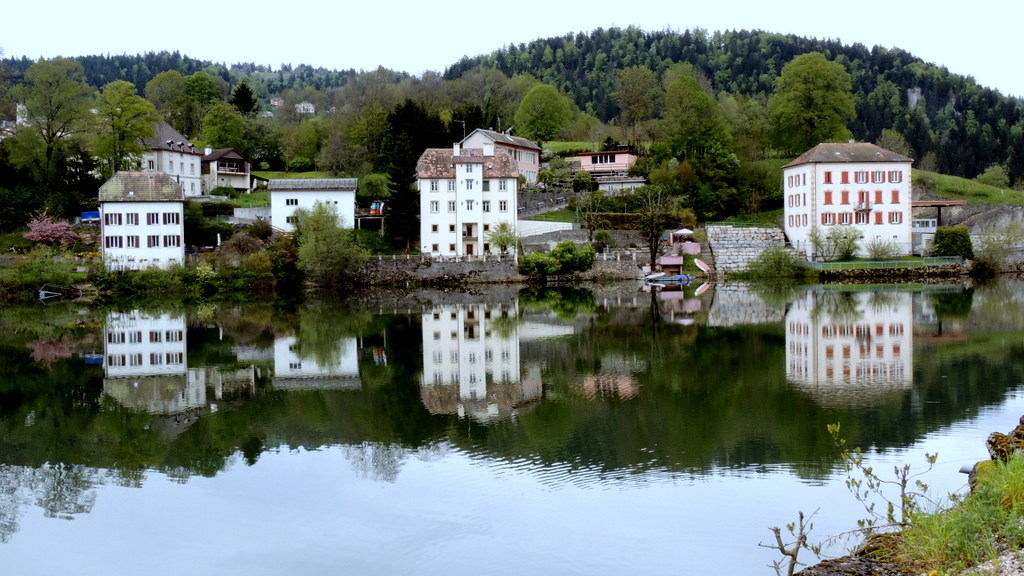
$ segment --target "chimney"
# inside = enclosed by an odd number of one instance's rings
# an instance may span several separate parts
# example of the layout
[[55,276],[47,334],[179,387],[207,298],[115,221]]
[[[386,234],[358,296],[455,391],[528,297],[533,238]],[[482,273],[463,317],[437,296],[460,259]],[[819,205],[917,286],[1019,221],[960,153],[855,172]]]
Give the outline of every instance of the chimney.
[[453,157],[457,157],[461,155],[460,148],[460,144],[456,142],[453,146]]
[[210,147],[205,147],[204,154],[204,155],[208,156],[212,154],[213,149]]
[[483,156],[489,157],[494,155],[494,142],[483,142]]

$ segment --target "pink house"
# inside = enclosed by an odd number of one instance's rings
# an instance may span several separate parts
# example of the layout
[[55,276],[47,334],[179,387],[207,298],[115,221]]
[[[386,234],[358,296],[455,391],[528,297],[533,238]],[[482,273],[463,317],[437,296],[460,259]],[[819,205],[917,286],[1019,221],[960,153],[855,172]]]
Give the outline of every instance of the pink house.
[[[637,156],[626,150],[619,150],[615,151],[583,152],[575,160],[579,161],[581,170],[597,175],[625,174],[637,162]],[[569,159],[571,164],[573,159]]]

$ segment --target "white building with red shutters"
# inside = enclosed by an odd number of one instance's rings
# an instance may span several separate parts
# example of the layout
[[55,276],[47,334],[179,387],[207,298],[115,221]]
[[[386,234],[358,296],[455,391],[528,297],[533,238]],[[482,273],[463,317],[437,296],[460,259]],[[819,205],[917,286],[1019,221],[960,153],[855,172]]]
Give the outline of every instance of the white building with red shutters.
[[860,255],[866,254],[866,247],[872,243],[882,241],[891,243],[901,255],[912,252],[911,167],[912,159],[869,143],[822,143],[809,150],[783,167],[784,207],[784,229],[790,243],[812,260],[820,258],[811,239],[812,231],[816,229],[825,238],[832,226],[853,226],[864,235],[858,244]]

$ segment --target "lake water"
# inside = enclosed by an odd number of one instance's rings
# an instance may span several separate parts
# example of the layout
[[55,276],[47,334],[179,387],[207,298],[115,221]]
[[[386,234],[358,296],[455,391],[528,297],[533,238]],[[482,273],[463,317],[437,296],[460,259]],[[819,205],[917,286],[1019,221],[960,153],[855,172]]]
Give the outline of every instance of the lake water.
[[[838,422],[849,445],[862,447],[878,474],[892,480],[892,467],[909,463],[939,500],[966,487],[959,467],[987,457],[983,441],[991,431],[1010,431],[1024,412],[1024,283],[1004,281],[989,285],[766,289],[737,284],[646,291],[634,284],[558,290],[487,288],[466,292],[369,293],[289,307],[264,305],[105,309],[62,304],[4,308],[0,313],[0,551],[3,574],[384,574],[507,575],[536,574],[773,574],[770,529],[814,512],[812,542],[851,529],[868,514],[845,487],[846,473],[825,426]],[[939,453],[930,472],[924,454]]]

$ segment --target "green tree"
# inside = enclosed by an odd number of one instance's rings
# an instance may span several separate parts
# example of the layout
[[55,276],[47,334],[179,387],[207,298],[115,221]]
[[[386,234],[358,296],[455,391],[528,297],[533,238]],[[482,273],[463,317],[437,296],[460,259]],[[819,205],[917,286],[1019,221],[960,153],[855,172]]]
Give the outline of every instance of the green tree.
[[154,105],[165,121],[180,132],[185,133],[187,127],[188,101],[185,91],[185,78],[178,70],[168,70],[158,74],[145,85],[144,92],[147,99]]
[[955,226],[951,227],[941,227],[937,229],[933,239],[930,251],[932,256],[958,256],[969,260],[974,258],[973,244],[968,230],[966,226]]
[[671,197],[659,186],[649,185],[639,189],[635,196],[636,207],[635,211],[639,219],[639,231],[648,249],[650,270],[654,270],[661,251],[662,244],[661,239],[666,229],[676,221],[672,215],[673,205]]
[[317,202],[311,210],[301,209],[295,211],[296,227],[295,236],[298,247],[297,254],[299,268],[304,271],[309,282],[318,286],[327,286],[339,284],[364,265],[368,258],[367,252],[356,242],[353,229],[345,227],[333,205]]
[[208,107],[213,103],[221,100],[221,92],[216,80],[204,72],[197,72],[184,78],[185,118],[184,134],[192,139],[202,132],[202,121]]
[[855,108],[850,75],[842,64],[830,61],[820,52],[810,52],[796,57],[784,66],[781,74],[776,81],[775,91],[769,102],[769,109],[775,141],[783,148],[795,154],[823,142],[848,140],[851,136],[847,123],[855,117]]
[[909,157],[913,157],[914,153],[910,145],[902,134],[892,128],[883,129],[879,137],[875,143],[880,147],[893,152]]
[[521,102],[514,116],[516,132],[530,139],[537,141],[539,145],[558,136],[560,130],[572,120],[573,113],[571,102],[553,86],[546,84],[538,84],[529,90]]
[[100,170],[104,177],[108,178],[118,171],[134,169],[145,148],[142,143],[143,139],[154,136],[160,116],[155,107],[148,101],[137,94],[135,86],[129,82],[122,80],[116,80],[104,86],[96,99],[96,122],[94,134],[91,141],[93,153],[100,159]]
[[502,221],[491,227],[490,231],[486,235],[486,241],[497,248],[502,255],[508,253],[509,249],[518,246],[519,239],[514,228],[510,222]]
[[203,118],[202,140],[209,146],[216,148],[231,148],[239,151],[245,147],[245,121],[236,108],[224,102],[215,102],[208,106],[207,111]]
[[986,168],[984,172],[975,179],[980,183],[999,188],[1008,188],[1010,183],[1009,176],[1003,166],[999,164],[992,164]]
[[662,91],[655,75],[647,66],[632,66],[619,70],[614,97],[619,107],[621,124],[629,129],[631,142],[637,145],[637,127],[654,117],[662,97]]
[[394,184],[387,174],[375,173],[367,175],[360,179],[357,194],[357,199],[361,205],[367,205],[372,201],[377,200],[386,201],[391,199]]
[[77,62],[62,57],[49,60],[42,59],[30,66],[24,74],[24,82],[15,88],[15,97],[24,107],[27,131],[36,136],[42,145],[41,178],[44,189],[49,190],[54,178],[55,157],[60,151],[64,140],[79,135],[88,124],[90,117],[89,107],[92,91],[84,81],[84,68]]
[[246,81],[242,80],[237,84],[232,92],[229,103],[233,106],[244,116],[251,116],[257,113],[260,107],[259,103],[252,89]]

